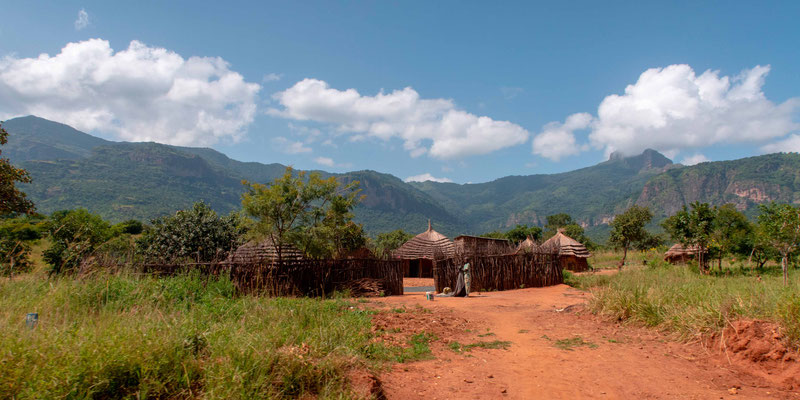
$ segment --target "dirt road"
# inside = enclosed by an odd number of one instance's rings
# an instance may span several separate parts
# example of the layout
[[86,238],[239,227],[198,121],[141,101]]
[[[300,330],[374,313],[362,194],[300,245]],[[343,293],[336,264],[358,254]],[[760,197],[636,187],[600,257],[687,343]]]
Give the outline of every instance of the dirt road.
[[[750,399],[777,398],[800,399],[800,393],[781,390],[780,385],[766,380],[757,372],[728,361],[724,355],[709,351],[699,344],[678,343],[652,329],[633,327],[603,320],[585,311],[583,307],[589,295],[564,285],[479,294],[466,298],[438,298],[434,301],[426,301],[423,293],[377,299],[375,306],[421,310],[417,316],[396,315],[396,321],[383,321],[389,325],[394,323],[404,329],[422,329],[436,333],[439,344],[432,347],[436,359],[396,365],[388,372],[380,375],[388,399],[512,398],[517,399]],[[459,353],[451,349],[451,342],[488,341],[512,342],[506,350],[477,348]]]

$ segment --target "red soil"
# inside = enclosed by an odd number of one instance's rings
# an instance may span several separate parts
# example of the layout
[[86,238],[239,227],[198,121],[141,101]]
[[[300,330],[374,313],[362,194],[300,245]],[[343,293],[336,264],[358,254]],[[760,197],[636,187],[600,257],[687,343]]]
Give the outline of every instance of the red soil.
[[[781,373],[797,366],[797,361],[770,352],[756,351],[775,363],[783,363],[783,369],[770,369],[752,362],[753,355],[737,348],[753,348],[739,340],[728,341],[728,355],[697,343],[691,344],[677,343],[654,330],[623,325],[603,320],[583,310],[588,294],[563,285],[559,286],[477,294],[464,298],[439,298],[426,302],[423,292],[371,300],[371,306],[388,310],[375,316],[375,328],[387,333],[384,340],[401,343],[411,334],[423,331],[435,334],[439,338],[431,346],[436,359],[394,365],[390,371],[381,374],[382,390],[389,399],[423,398],[428,399],[472,398],[565,399],[601,398],[606,399],[670,399],[775,398],[800,399],[796,385]],[[468,352],[456,353],[447,346],[452,340],[464,344],[496,340],[512,342],[508,350],[475,348]],[[562,339],[575,339],[572,344],[561,344],[569,350],[555,346]],[[748,332],[757,330],[742,327],[730,332]],[[769,336],[761,325],[760,337]],[[390,312],[404,306],[405,312]]]

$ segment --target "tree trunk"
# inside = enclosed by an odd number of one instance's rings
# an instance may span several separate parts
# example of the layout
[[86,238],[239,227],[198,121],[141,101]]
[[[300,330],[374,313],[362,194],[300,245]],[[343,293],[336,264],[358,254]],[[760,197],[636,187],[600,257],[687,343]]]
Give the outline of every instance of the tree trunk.
[[781,264],[782,266],[783,276],[784,286],[788,286],[788,266],[787,264],[788,254],[784,254],[782,258]]
[[720,253],[718,261],[718,269],[721,274],[722,271],[722,265],[723,253],[724,255],[722,248],[720,248]]
[[618,270],[621,270],[625,263],[627,255],[627,246],[624,247],[623,257],[619,265],[618,266]]

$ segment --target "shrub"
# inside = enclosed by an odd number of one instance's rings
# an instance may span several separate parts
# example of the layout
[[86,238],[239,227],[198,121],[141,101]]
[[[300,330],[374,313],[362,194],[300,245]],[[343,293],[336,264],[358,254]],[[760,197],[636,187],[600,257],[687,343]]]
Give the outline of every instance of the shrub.
[[187,259],[200,262],[205,262],[224,259],[230,251],[238,246],[243,233],[236,215],[221,217],[207,205],[202,202],[197,202],[191,209],[178,211],[174,216],[164,217],[152,220],[152,224],[137,241],[137,251],[146,259],[152,261],[163,261],[170,262],[182,259]]
[[111,232],[110,225],[99,216],[91,213],[84,209],[59,211],[52,214],[48,225],[48,233],[51,240],[51,246],[43,252],[43,258],[51,267],[51,274],[67,273],[76,271],[82,260],[93,253],[98,246],[110,238]]

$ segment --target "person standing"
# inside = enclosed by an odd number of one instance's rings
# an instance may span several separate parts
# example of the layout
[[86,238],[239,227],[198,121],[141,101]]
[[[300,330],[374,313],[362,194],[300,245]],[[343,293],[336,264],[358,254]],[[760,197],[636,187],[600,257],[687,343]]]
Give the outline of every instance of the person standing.
[[466,296],[468,297],[470,292],[471,278],[470,267],[469,258],[462,268],[464,279],[465,288]]

